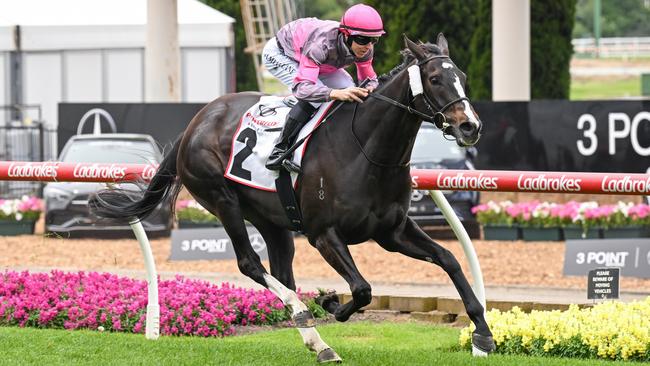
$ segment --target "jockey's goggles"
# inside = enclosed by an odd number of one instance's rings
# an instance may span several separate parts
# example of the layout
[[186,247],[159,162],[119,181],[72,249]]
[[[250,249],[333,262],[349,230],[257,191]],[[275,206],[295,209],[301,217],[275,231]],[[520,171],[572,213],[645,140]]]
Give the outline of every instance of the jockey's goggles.
[[366,45],[370,43],[375,44],[379,41],[379,37],[372,37],[360,35],[352,35],[354,36],[350,36],[353,42],[354,42],[360,45]]

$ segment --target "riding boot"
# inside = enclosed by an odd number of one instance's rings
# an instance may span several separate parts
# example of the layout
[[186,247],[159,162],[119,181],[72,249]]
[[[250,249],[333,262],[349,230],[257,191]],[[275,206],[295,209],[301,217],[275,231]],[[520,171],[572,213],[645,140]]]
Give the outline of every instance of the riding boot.
[[292,154],[287,156],[283,156],[289,148],[294,142],[300,130],[309,120],[316,108],[310,102],[299,100],[292,108],[288,114],[286,122],[281,134],[280,140],[275,146],[266,163],[266,168],[270,170],[279,170],[283,168],[283,162],[287,159],[287,163],[289,170],[300,172],[300,167],[291,161]]

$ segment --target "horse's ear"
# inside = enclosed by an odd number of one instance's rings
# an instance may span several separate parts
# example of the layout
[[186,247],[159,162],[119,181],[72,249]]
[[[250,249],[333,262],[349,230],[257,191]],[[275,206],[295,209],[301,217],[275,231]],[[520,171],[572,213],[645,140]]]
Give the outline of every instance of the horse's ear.
[[415,56],[418,60],[424,59],[425,58],[425,54],[423,50],[420,46],[409,39],[406,35],[407,34],[403,34],[406,46]]
[[448,43],[443,33],[442,32],[438,34],[437,39],[437,45],[440,49],[443,55],[449,56]]

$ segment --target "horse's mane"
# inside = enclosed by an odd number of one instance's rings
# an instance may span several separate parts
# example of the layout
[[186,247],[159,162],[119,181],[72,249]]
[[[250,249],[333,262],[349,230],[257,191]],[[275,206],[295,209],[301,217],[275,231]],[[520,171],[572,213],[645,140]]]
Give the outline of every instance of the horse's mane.
[[[404,49],[399,52],[402,56],[402,63],[396,66],[391,70],[387,73],[379,76],[378,80],[380,85],[384,84],[390,80],[396,75],[402,71],[408,65],[416,58],[411,51],[407,48]],[[428,43],[424,43],[420,42],[418,45],[428,53],[438,55],[442,54],[442,52],[438,46],[434,44]]]

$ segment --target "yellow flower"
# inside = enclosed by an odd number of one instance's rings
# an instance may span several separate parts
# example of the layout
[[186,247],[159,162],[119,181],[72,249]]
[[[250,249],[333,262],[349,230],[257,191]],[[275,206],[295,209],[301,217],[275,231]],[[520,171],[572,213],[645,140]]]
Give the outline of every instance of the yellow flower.
[[[567,311],[533,311],[529,314],[524,313],[518,306],[507,312],[495,310],[488,312],[486,317],[492,331],[498,351],[508,339],[520,338],[522,348],[530,350],[537,345],[533,341],[539,339],[543,341],[541,349],[545,352],[551,352],[557,346],[578,336],[584,349],[603,359],[640,359],[646,357],[646,353],[650,346],[650,296],[642,301],[627,303],[611,301],[601,303],[590,308],[581,309],[576,305],[571,305]],[[463,329],[459,340],[462,345],[468,345],[471,340],[471,333],[474,329],[473,325]]]

